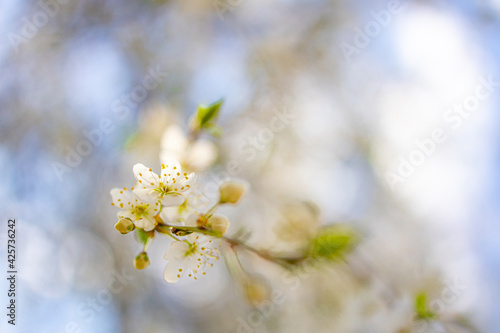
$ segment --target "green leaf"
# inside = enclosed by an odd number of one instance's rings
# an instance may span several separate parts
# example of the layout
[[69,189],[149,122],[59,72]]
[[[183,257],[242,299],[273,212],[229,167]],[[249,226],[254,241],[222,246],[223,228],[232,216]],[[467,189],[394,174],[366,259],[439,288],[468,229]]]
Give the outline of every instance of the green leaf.
[[192,127],[196,130],[202,129],[206,129],[213,133],[214,127],[216,127],[215,122],[217,121],[220,111],[220,109],[223,103],[223,99],[221,99],[209,105],[199,105],[195,115],[192,120]]
[[207,106],[202,106],[201,104],[198,108],[198,115],[200,119],[200,123],[202,126],[209,123],[217,120],[219,114],[220,108],[223,102],[222,98],[220,100],[214,103]]
[[320,230],[316,236],[312,241],[310,251],[310,255],[312,258],[319,259],[336,260],[343,259],[345,255],[351,251],[358,242],[359,236],[357,232],[352,228],[346,225],[336,224]]
[[418,319],[433,319],[437,317],[436,314],[429,310],[428,306],[427,297],[427,296],[423,291],[416,296],[415,301],[415,309],[417,316]]

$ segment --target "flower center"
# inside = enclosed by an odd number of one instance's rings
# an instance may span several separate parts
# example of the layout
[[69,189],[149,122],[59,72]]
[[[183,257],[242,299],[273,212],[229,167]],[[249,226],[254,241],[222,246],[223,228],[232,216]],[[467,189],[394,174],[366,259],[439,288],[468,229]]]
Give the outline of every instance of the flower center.
[[186,256],[190,256],[196,253],[197,251],[197,245],[195,244],[189,244],[189,248],[185,255]]
[[139,218],[144,216],[148,216],[148,209],[147,211],[148,206],[146,205],[138,205],[134,207],[134,210],[136,218]]
[[162,197],[168,193],[172,191],[171,190],[166,184],[160,183],[158,187],[157,189],[156,187],[156,191],[159,192],[160,196],[162,196]]

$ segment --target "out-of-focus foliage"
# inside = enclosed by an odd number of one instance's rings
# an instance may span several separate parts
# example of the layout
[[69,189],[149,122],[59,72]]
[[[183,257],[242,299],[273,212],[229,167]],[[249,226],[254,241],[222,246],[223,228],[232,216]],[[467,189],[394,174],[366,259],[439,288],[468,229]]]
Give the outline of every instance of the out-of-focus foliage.
[[211,134],[215,136],[221,135],[222,131],[221,127],[216,124],[216,122],[219,116],[220,109],[223,103],[222,99],[209,105],[199,105],[196,112],[193,117],[190,124],[191,130],[195,133],[201,130],[206,130]]
[[350,252],[359,241],[359,236],[357,232],[347,225],[336,224],[319,230],[319,233],[313,238],[309,256],[316,259],[338,260],[344,258],[346,254]]
[[416,314],[418,319],[434,319],[437,317],[436,314],[431,311],[428,306],[428,301],[426,293],[422,292],[418,294],[417,294],[415,298],[415,306]]

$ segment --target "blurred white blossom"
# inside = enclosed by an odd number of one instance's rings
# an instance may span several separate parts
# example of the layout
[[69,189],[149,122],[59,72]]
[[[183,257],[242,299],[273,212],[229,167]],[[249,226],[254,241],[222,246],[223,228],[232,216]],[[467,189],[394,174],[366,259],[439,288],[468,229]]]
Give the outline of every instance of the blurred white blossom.
[[177,125],[170,125],[164,132],[162,136],[161,143],[160,160],[162,163],[166,163],[171,160],[178,160],[185,169],[188,170],[198,171],[206,169],[212,165],[217,158],[218,151],[216,146],[212,141],[205,139],[199,139],[193,142],[190,141],[181,128]]

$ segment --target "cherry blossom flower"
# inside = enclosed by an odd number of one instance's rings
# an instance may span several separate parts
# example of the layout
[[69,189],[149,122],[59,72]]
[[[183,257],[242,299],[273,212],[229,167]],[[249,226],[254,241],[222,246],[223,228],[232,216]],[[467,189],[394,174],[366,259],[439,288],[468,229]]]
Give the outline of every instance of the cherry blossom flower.
[[206,275],[205,268],[214,266],[212,261],[219,259],[219,251],[213,238],[193,233],[193,234],[187,236],[187,241],[175,241],[171,243],[164,256],[164,259],[168,260],[164,273],[164,279],[169,283],[176,283],[180,278],[186,274],[196,280],[198,275],[199,274]]
[[177,206],[182,205],[185,199],[182,194],[190,189],[192,181],[196,178],[194,173],[190,174],[183,172],[179,163],[175,161],[172,161],[167,164],[162,164],[161,171],[159,175],[153,172],[151,168],[148,168],[142,164],[136,164],[133,168],[134,176],[138,182],[137,187],[134,191],[134,194],[145,202],[154,203],[161,200],[163,207]]
[[153,230],[157,224],[155,217],[159,211],[159,206],[158,202],[154,203],[146,203],[141,200],[126,188],[113,188],[110,192],[112,199],[112,205],[116,206],[123,209],[117,213],[118,218],[121,219],[127,218],[134,222],[134,225],[147,231]]

